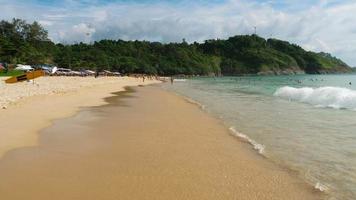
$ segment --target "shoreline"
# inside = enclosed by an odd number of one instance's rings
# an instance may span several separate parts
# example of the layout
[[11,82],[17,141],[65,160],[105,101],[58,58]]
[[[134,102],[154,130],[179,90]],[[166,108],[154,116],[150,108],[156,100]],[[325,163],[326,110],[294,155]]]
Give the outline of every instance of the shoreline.
[[[111,115],[114,116],[119,117],[125,122],[118,122],[123,131],[119,131],[123,133],[127,131],[134,135],[134,139],[127,135],[110,135],[110,137],[118,137],[121,139],[126,139],[124,144],[122,141],[115,141],[115,143],[125,146],[125,150],[129,150],[133,155],[138,156],[140,160],[136,161],[124,154],[117,152],[113,154],[116,156],[122,156],[121,161],[128,162],[128,166],[135,168],[137,174],[141,174],[141,169],[149,170],[149,174],[159,173],[149,167],[153,165],[159,168],[162,165],[169,168],[179,174],[184,176],[188,175],[186,173],[190,174],[196,178],[200,177],[196,180],[195,179],[188,181],[188,187],[194,186],[195,182],[196,181],[203,184],[202,188],[207,189],[206,192],[211,195],[219,195],[217,197],[222,197],[222,195],[227,198],[232,197],[229,193],[233,192],[234,197],[239,197],[238,194],[243,194],[248,196],[240,197],[242,199],[270,199],[267,197],[272,197],[275,199],[282,199],[288,197],[288,199],[299,199],[296,197],[303,197],[303,199],[321,199],[321,195],[310,187],[305,186],[294,177],[273,164],[268,162],[253,151],[251,151],[240,140],[238,144],[235,137],[230,134],[227,128],[219,120],[212,117],[208,114],[200,109],[198,105],[189,104],[186,100],[175,95],[174,93],[151,90],[152,87],[142,88],[137,88],[140,92],[132,94],[135,97],[127,99],[125,97],[123,100],[115,96],[103,98],[106,100],[109,99],[117,99],[124,102],[115,107],[121,111],[127,110],[120,114]],[[166,120],[166,128],[159,124],[158,119],[164,120],[164,118],[155,115],[153,116],[146,116],[152,108],[140,104],[148,104],[150,103],[156,106],[159,106],[153,103],[157,100],[157,98],[170,105],[168,107],[177,112],[188,115],[186,117],[191,119],[195,119],[196,126],[190,128],[182,127],[183,131],[166,129],[176,125],[169,120]],[[47,138],[51,138],[51,130],[61,129],[59,124],[73,126],[73,121],[82,122],[82,117],[77,116],[84,112],[83,109],[77,115],[61,120],[56,120],[50,128],[45,128],[45,135]],[[21,154],[27,155],[26,151],[30,151],[33,149],[39,150],[39,156],[42,149],[46,150],[46,148],[43,144],[38,147],[34,147],[29,150],[27,148],[20,150],[20,156],[15,156],[19,152],[16,150],[12,151],[11,154],[6,157],[6,161],[21,158]],[[170,153],[171,148],[177,148],[177,153],[182,155],[177,155],[171,154],[170,156],[176,157],[177,156],[184,161],[178,169],[175,165],[170,165],[171,162],[175,163],[178,161],[165,156]],[[183,193],[192,197],[204,197],[208,199],[214,197],[208,195],[202,196],[201,192],[185,190],[185,186],[184,188],[180,188]],[[228,189],[224,188],[220,188],[223,192],[215,191],[216,194],[209,190],[215,185],[214,181],[220,181],[219,184],[227,184]],[[147,146],[152,152],[148,152],[132,149],[134,140],[145,147]],[[140,127],[133,127],[129,124],[133,119],[147,121],[149,125],[144,125],[136,124]],[[113,106],[109,103],[104,106],[94,107],[89,107],[88,110],[99,110],[109,112],[105,107],[113,109]],[[172,172],[165,174],[165,169],[162,167],[163,173],[167,176],[172,176],[185,183],[186,180],[179,176]],[[164,176],[157,180],[160,186],[171,192],[177,189],[171,188],[166,188],[163,183],[168,184],[161,179],[166,177]],[[143,135],[139,132],[137,130],[145,131],[151,134],[149,138],[154,141],[145,140],[140,138],[141,136],[147,138],[148,136]],[[170,136],[166,136],[158,133],[159,131],[157,130],[167,130],[174,133]],[[127,178],[125,174],[125,179],[129,185],[133,181],[137,184],[133,179],[136,175],[130,178],[130,173],[128,173]],[[179,116],[172,116],[179,124],[188,122],[180,119]],[[186,138],[187,135],[182,133],[184,132],[195,133],[198,135],[191,135],[192,138]],[[156,110],[159,114],[167,114],[163,108]],[[201,159],[202,164],[209,164],[209,167],[195,162],[196,158]],[[92,148],[84,145],[84,149],[87,150],[92,151]],[[48,139],[41,139],[41,143],[48,143]],[[151,182],[151,180],[144,177],[142,181]],[[216,131],[212,132],[205,127],[208,126]],[[237,181],[236,178],[242,176],[244,180]],[[112,123],[100,121],[108,125],[113,126]],[[164,147],[155,147],[154,143],[159,144]],[[182,174],[181,167],[188,171]],[[174,107],[177,107],[185,110],[181,112]],[[168,197],[174,198],[171,193],[167,193]],[[115,159],[111,155],[102,154],[113,159]],[[57,135],[56,139],[60,139],[55,130],[53,134]],[[211,122],[208,124],[203,126],[202,122]],[[74,137],[67,134],[63,137]],[[138,166],[136,165],[141,162],[141,161],[146,161]],[[117,176],[123,179],[120,172]],[[248,191],[237,191],[239,188]],[[221,177],[224,173],[228,181],[223,177]],[[151,132],[152,127],[157,132]],[[51,146],[51,141],[45,146]],[[147,185],[141,186],[141,189],[147,187]],[[161,160],[157,160],[156,156],[163,159]],[[135,198],[141,194],[134,194]],[[101,129],[106,126],[99,125]],[[168,151],[163,154],[162,150]],[[151,157],[148,161],[146,156]],[[82,133],[79,130],[79,135],[84,134]],[[268,185],[272,182],[274,186]],[[149,124],[157,124],[158,126],[151,125]],[[179,133],[183,134],[182,136],[176,134]],[[102,150],[101,143],[99,150]],[[296,195],[295,198],[289,195]],[[131,196],[124,196],[128,199]],[[88,139],[86,135],[83,139]],[[57,141],[52,141],[55,145]],[[73,150],[78,150],[76,146]],[[129,119],[121,118],[124,116]],[[125,172],[126,168],[121,169]],[[249,170],[244,169],[248,166]],[[90,127],[96,129],[99,127]],[[110,132],[111,128],[106,130]],[[89,162],[92,160],[87,160],[85,162]],[[274,194],[268,194],[268,191]],[[221,132],[226,133],[228,134],[221,134]],[[161,136],[159,137],[151,137],[152,136]],[[141,99],[145,97],[145,101]],[[139,111],[139,113],[131,111]],[[94,138],[98,138],[97,134]],[[145,154],[145,158],[141,156]],[[70,160],[74,162],[78,160]],[[204,178],[208,175],[208,179]],[[169,179],[168,183],[172,183]],[[172,111],[167,112],[172,114]],[[193,132],[189,129],[194,129]],[[147,190],[146,193],[150,191],[152,190]],[[149,94],[149,92],[153,93],[155,94]],[[180,156],[187,156],[187,158]],[[129,164],[133,162],[134,165]],[[160,166],[156,164],[161,163]],[[96,135],[93,131],[92,134]],[[151,97],[155,95],[157,97]],[[171,115],[167,115],[169,118]],[[231,137],[234,137],[233,141]],[[91,139],[90,142],[94,142]],[[55,147],[53,150],[59,147]],[[115,179],[115,182],[119,181]],[[237,184],[239,186],[235,188]],[[181,147],[186,147],[187,149]],[[96,154],[96,149],[94,149]]]
[[265,151],[265,145],[259,143],[252,138],[250,138],[247,134],[240,132],[233,126],[224,121],[223,121],[221,117],[215,116],[207,110],[205,105],[189,97],[179,93],[172,91],[168,89],[164,88],[165,91],[185,100],[186,102],[195,106],[208,115],[216,119],[223,124],[224,127],[229,130],[229,135],[240,142],[242,146],[246,144],[246,148],[251,150],[254,153],[266,160],[266,162],[269,162],[278,167],[287,170],[290,175],[294,178],[298,179],[304,182],[306,185],[322,195],[325,196],[325,199],[331,195],[329,186],[325,185],[318,180],[315,181],[315,179],[311,180],[305,177],[305,170],[298,168],[293,168],[285,163],[281,160],[276,160],[267,155]]
[[[37,85],[25,82],[14,85],[5,85],[3,89],[11,92],[9,99],[14,98],[14,101],[10,100],[5,109],[0,109],[0,121],[5,123],[0,124],[0,159],[7,151],[21,147],[34,146],[38,144],[38,132],[43,129],[50,126],[54,120],[72,116],[85,107],[99,106],[108,103],[103,99],[106,97],[115,96],[112,93],[125,90],[125,87],[160,83],[160,81],[148,80],[144,82],[140,79],[125,77],[118,77],[114,78],[102,77],[97,79],[82,77],[43,77],[45,78],[36,79]],[[21,94],[23,92],[26,94]]]

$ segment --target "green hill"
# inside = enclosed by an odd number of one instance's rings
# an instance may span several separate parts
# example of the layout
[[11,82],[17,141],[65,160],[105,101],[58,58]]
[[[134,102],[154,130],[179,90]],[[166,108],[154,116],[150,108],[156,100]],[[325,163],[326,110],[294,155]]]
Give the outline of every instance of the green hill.
[[47,32],[41,25],[36,22],[29,24],[19,19],[14,19],[10,22],[6,21],[0,21],[0,62],[28,64],[32,65],[41,64],[51,64],[78,70],[83,69],[102,70],[106,69],[126,73],[142,73],[164,75],[186,74],[191,75],[208,75],[269,74],[314,73],[339,73],[350,72],[351,68],[342,61],[326,53],[317,53],[306,51],[300,47],[285,41],[274,39],[267,40],[256,35],[241,35],[232,37],[226,40],[208,40],[203,43],[196,43],[189,44],[184,41],[180,43],[171,43],[165,44],[157,42],[112,40],[103,40],[88,44],[81,43],[68,45],[56,44],[49,40]]
[[203,44],[199,45],[199,47],[205,54],[219,56],[222,60],[220,66],[223,74],[257,74],[278,74],[301,73],[327,73],[348,72],[350,71],[350,67],[342,61],[326,53],[316,53],[307,51],[296,45],[288,42],[275,39],[270,39],[266,40],[256,35],[243,35],[241,36],[235,36],[225,40],[208,40]]

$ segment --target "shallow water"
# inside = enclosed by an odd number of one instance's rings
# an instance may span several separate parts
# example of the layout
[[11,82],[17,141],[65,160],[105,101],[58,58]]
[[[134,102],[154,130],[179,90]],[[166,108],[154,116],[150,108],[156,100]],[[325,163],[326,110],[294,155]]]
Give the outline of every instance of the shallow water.
[[205,78],[190,79],[184,82],[176,82],[172,85],[163,86],[200,103],[209,112],[225,121],[235,135],[250,142],[258,151],[276,162],[299,172],[302,177],[318,189],[331,193],[331,199],[356,199],[356,75],[296,75],[294,76],[269,76],[263,77],[259,76],[241,77]]

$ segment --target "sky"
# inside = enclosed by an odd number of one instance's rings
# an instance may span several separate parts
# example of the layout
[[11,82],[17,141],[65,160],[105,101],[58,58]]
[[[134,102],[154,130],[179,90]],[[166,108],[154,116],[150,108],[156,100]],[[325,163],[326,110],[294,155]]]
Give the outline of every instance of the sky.
[[340,58],[350,65],[356,67],[356,0],[204,0],[87,0],[0,0],[0,19],[7,20],[14,18],[24,19],[30,22],[37,20],[49,31],[49,36],[54,42],[69,43],[84,42],[88,43],[103,39],[143,40],[165,42],[180,42],[183,38],[190,42],[202,42],[207,39],[225,39],[231,36],[243,34],[253,34],[255,26],[259,35],[266,38],[274,37],[297,44],[308,50],[328,52]]

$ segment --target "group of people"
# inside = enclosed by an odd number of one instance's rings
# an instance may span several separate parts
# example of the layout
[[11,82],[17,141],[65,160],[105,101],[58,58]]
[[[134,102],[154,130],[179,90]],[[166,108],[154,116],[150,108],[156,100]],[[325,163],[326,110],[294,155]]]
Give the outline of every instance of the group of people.
[[145,80],[160,80],[160,77],[156,75],[152,75],[140,74],[133,74],[129,75],[129,77],[133,77],[138,79],[142,79],[143,82],[145,82]]
[[[145,80],[153,80],[168,81],[168,79],[166,78],[162,78],[156,75],[152,75],[140,74],[132,74],[128,76],[133,77],[138,79],[142,79],[142,82],[145,82]],[[172,75],[169,79],[169,80],[171,83],[172,85],[174,82],[174,78]]]

